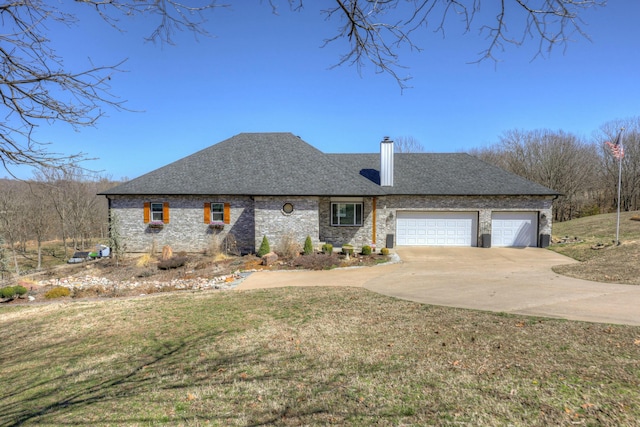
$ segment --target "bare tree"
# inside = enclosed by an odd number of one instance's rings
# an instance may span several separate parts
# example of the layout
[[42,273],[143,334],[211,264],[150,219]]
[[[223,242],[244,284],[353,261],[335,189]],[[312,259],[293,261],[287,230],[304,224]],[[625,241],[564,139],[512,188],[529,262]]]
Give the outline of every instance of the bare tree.
[[623,120],[615,120],[605,124],[593,135],[600,150],[601,162],[600,168],[602,188],[601,193],[603,199],[602,203],[609,208],[617,206],[617,188],[620,162],[612,156],[610,149],[605,145],[605,141],[613,141],[620,130],[624,128],[622,142],[624,149],[624,156],[622,160],[621,192],[620,199],[622,209],[627,211],[640,209],[640,117]]
[[[103,114],[105,107],[123,108],[123,102],[110,93],[109,81],[122,64],[94,65],[89,63],[86,68],[79,70],[67,69],[62,58],[57,55],[47,34],[48,24],[53,21],[71,26],[78,20],[73,14],[65,12],[63,3],[55,3],[42,0],[16,0],[0,5],[0,16],[3,26],[0,36],[0,97],[5,110],[0,125],[0,162],[11,175],[11,166],[22,165],[52,167],[60,167],[85,159],[84,153],[70,154],[56,153],[50,150],[47,143],[34,138],[34,129],[40,125],[61,122],[66,123],[75,128],[94,125]],[[159,23],[149,36],[150,40],[171,43],[174,31],[185,29],[201,34],[205,33],[200,13],[215,6],[215,1],[201,6],[189,6],[173,0],[75,0],[92,9],[115,28],[119,28],[119,17],[135,15],[150,15],[159,17]]]
[[415,138],[411,136],[404,136],[394,138],[394,151],[398,153],[420,153],[425,151],[424,146]]
[[5,240],[2,234],[0,232],[0,284],[4,279],[5,273],[8,272],[9,261],[6,249],[6,245]]
[[540,130],[528,131],[511,130],[504,133],[497,145],[473,153],[480,158],[537,183],[556,190],[561,194],[554,202],[554,216],[556,220],[562,221],[581,216],[584,212],[593,210],[594,200],[592,196],[596,192],[599,185],[599,162],[598,151],[595,145],[584,141],[572,134],[561,131]]
[[[123,64],[95,65],[91,63],[81,70],[68,69],[56,53],[48,36],[48,24],[52,22],[73,25],[77,19],[68,3],[42,0],[15,0],[0,5],[3,30],[0,36],[0,97],[5,110],[0,121],[0,162],[10,174],[13,166],[20,165],[62,167],[86,158],[84,153],[66,154],[53,152],[46,142],[35,137],[34,130],[40,125],[61,122],[76,128],[95,125],[106,108],[123,109],[123,101],[110,92],[110,80]],[[504,0],[500,2],[445,0],[336,0],[322,10],[328,19],[336,18],[340,23],[334,35],[325,40],[325,44],[347,39],[349,46],[336,65],[351,64],[359,68],[366,64],[373,64],[377,71],[391,74],[404,89],[407,78],[400,75],[399,52],[405,47],[419,50],[417,31],[428,27],[445,34],[445,28],[460,20],[464,32],[477,30],[488,38],[487,45],[478,60],[495,59],[495,53],[508,44],[520,45],[529,37],[539,43],[538,53],[542,54],[556,46],[566,46],[569,36],[575,33],[586,36],[582,29],[581,14],[590,7],[604,5],[606,0],[538,0],[535,7],[525,0]],[[192,5],[176,0],[76,0],[76,4],[86,7],[100,16],[117,30],[122,30],[122,17],[143,16],[159,20],[147,39],[172,44],[175,31],[186,30],[198,34],[206,34],[204,13],[222,5],[215,0],[201,0]],[[482,3],[484,9],[493,8],[490,22],[475,22]],[[302,0],[281,0],[293,10],[299,10],[306,4],[316,4]],[[278,0],[270,0],[275,10]]]
[[18,253],[22,251],[24,247],[21,248],[21,243],[25,245],[28,237],[26,234],[26,205],[25,194],[27,189],[25,183],[20,181],[0,180],[0,232],[9,246],[13,256],[15,273],[20,274],[18,259]]

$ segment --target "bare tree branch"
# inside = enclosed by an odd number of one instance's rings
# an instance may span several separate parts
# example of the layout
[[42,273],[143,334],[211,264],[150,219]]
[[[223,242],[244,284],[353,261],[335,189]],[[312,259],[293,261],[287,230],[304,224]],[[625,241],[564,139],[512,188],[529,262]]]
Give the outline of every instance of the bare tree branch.
[[424,146],[413,136],[401,136],[394,138],[394,151],[398,153],[420,153],[425,152]]
[[[105,113],[105,109],[125,110],[124,101],[111,93],[110,79],[121,70],[124,61],[110,65],[90,65],[80,70],[68,69],[52,47],[52,41],[47,36],[47,23],[54,22],[70,26],[78,20],[73,14],[64,12],[65,3],[42,0],[14,0],[0,5],[1,32],[0,37],[0,106],[5,112],[0,118],[0,163],[10,174],[12,167],[19,165],[60,168],[85,159],[83,152],[70,155],[51,152],[47,143],[33,138],[34,130],[41,126],[61,122],[76,128],[94,125]],[[529,38],[539,41],[538,54],[542,54],[557,46],[565,47],[573,34],[588,37],[582,29],[581,13],[591,7],[604,5],[606,0],[505,0],[484,3],[480,0],[334,0],[320,12],[329,20],[339,20],[335,34],[324,41],[324,45],[345,39],[350,45],[334,66],[355,65],[359,72],[365,65],[373,65],[376,72],[389,74],[397,81],[401,89],[405,89],[411,76],[406,75],[399,56],[404,49],[420,50],[418,30],[429,28],[444,34],[445,27],[461,23],[464,32],[472,31],[482,3],[495,13],[495,20],[481,23],[476,29],[488,39],[487,49],[481,52],[479,62],[486,59],[497,60],[494,52],[504,49],[507,44],[519,45]],[[123,31],[121,20],[125,17],[140,16],[157,18],[157,24],[147,38],[151,41],[172,44],[177,31],[187,31],[197,35],[207,35],[204,14],[212,9],[226,6],[214,0],[81,0],[74,0],[78,4],[86,6],[117,30]],[[316,4],[302,0],[280,0],[295,12],[301,10],[305,4]],[[275,14],[278,0],[267,0]]]
[[[94,66],[91,62],[87,68],[79,70],[68,69],[52,47],[52,41],[47,36],[47,23],[55,22],[70,26],[78,20],[74,15],[60,11],[63,5],[41,0],[14,0],[0,6],[0,16],[3,30],[0,36],[0,100],[4,113],[0,119],[0,163],[13,177],[12,168],[18,165],[59,168],[87,159],[83,153],[63,154],[50,151],[48,144],[33,137],[35,128],[59,122],[66,123],[75,128],[93,126],[105,113],[105,108],[124,109],[124,101],[111,94],[110,81],[113,75],[122,71],[121,67],[125,61],[105,66]],[[176,31],[187,30],[197,34],[206,34],[201,13],[218,5],[213,0],[197,6],[189,5],[172,0],[75,0],[94,9],[106,22],[118,29],[120,17],[135,15],[150,15],[159,17],[159,23],[149,36],[148,40],[172,43],[172,38]]]
[[[508,44],[520,46],[528,39],[538,40],[537,56],[550,52],[555,47],[565,48],[574,33],[588,39],[588,35],[583,30],[583,22],[580,17],[582,12],[592,7],[604,6],[607,0],[503,0],[496,2],[483,2],[479,0],[414,0],[410,1],[392,0],[335,0],[335,6],[324,10],[327,19],[338,19],[341,23],[335,35],[325,40],[325,45],[346,38],[350,44],[350,50],[342,56],[336,66],[347,64],[356,66],[360,70],[365,64],[373,64],[377,72],[388,73],[396,80],[402,89],[406,88],[409,77],[402,77],[399,72],[404,68],[399,62],[398,52],[404,48],[420,51],[424,48],[420,46],[418,30],[430,28],[445,35],[445,27],[460,21],[465,33],[474,30],[474,22],[481,9],[481,5],[487,6],[494,14],[495,18],[492,22],[479,22],[478,32],[487,37],[488,47],[480,52],[478,62],[488,59],[497,61],[496,51],[503,51]],[[288,0],[292,5],[294,0]]]

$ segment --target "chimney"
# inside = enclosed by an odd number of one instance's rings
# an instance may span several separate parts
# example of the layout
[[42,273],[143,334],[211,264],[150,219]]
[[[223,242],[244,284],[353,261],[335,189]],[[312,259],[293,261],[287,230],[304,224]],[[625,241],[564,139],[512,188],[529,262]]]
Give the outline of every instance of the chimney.
[[380,143],[380,186],[393,186],[394,170],[394,142],[386,135]]

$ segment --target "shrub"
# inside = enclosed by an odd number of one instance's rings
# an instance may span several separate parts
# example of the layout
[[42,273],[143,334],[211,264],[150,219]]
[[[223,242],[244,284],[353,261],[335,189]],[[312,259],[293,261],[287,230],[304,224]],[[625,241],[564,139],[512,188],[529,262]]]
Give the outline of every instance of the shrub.
[[18,296],[22,296],[26,294],[27,294],[28,291],[26,287],[19,285],[13,287],[15,292]]
[[352,255],[353,253],[353,245],[347,244],[346,244],[342,246],[342,252],[345,254]]
[[270,247],[268,240],[266,236],[263,236],[262,242],[258,252],[256,256],[261,257],[265,255],[270,252],[271,252]]
[[584,208],[580,210],[579,215],[579,217],[583,217],[596,215],[600,214],[600,207],[596,204],[593,205],[584,207]]
[[9,287],[4,287],[0,289],[0,297],[3,298],[13,298],[16,294],[15,288],[11,286],[7,286]]
[[306,269],[313,270],[324,270],[331,269],[337,267],[337,258],[330,255],[324,254],[311,254],[311,255],[302,257],[298,257],[294,262],[294,266],[299,267]]
[[283,235],[281,239],[279,244],[278,255],[285,259],[293,259],[299,256],[301,248],[294,235],[290,233],[286,233],[288,234]]
[[164,261],[171,259],[173,256],[173,252],[172,248],[168,245],[166,245],[162,247],[161,260]]
[[366,245],[364,246],[363,246],[361,251],[362,255],[371,255],[372,251],[372,250],[371,246],[367,245]]
[[310,236],[307,236],[304,245],[304,254],[306,255],[310,255],[314,253],[314,250],[312,241]]
[[44,297],[48,299],[52,299],[71,296],[70,295],[71,293],[70,289],[69,289],[65,287],[59,286],[52,289],[45,293]]
[[187,261],[187,257],[185,256],[175,256],[169,259],[160,261],[158,264],[158,268],[164,270],[172,269],[184,266],[185,265]]
[[215,259],[222,255],[223,255],[223,237],[218,234],[212,234],[207,250],[207,254],[211,256]]
[[326,243],[322,245],[322,252],[325,254],[329,254],[329,255],[333,253],[333,245],[328,243]]
[[137,276],[135,277],[141,278],[150,277],[154,275],[155,274],[154,270],[148,269],[146,269],[137,274]]
[[381,255],[387,256],[388,254],[389,256],[389,249],[385,247],[380,250]]
[[136,266],[139,267],[148,267],[152,259],[151,255],[149,254],[145,254],[136,260]]

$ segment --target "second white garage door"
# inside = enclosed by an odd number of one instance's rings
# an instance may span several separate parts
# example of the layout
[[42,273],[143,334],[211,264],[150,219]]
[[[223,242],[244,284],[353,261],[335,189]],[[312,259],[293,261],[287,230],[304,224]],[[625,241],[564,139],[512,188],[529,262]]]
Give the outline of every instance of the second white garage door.
[[477,246],[477,230],[478,216],[477,212],[401,212],[397,214],[397,231],[396,241],[397,245],[448,246]]
[[492,246],[503,247],[537,247],[537,212],[492,212]]

